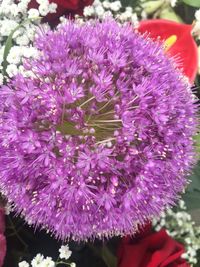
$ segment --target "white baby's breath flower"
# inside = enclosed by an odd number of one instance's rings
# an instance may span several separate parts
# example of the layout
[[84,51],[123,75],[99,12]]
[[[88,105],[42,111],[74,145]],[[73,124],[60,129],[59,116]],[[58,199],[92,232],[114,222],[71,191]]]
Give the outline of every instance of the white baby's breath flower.
[[65,260],[69,259],[72,253],[71,250],[70,250],[68,245],[62,245],[60,249],[59,250],[59,254],[60,252],[59,257],[62,259],[67,259]]
[[[19,67],[23,61],[23,57],[33,57],[38,56],[36,52],[30,45],[34,39],[35,34],[38,30],[38,26],[40,23],[41,19],[38,18],[41,16],[38,9],[32,9],[28,10],[28,5],[31,0],[23,0],[19,1],[11,0],[0,0],[0,66],[3,61],[4,45],[7,38],[11,33],[14,30],[19,27],[14,33],[12,38],[15,45],[11,48],[7,57],[7,60],[9,64],[7,67],[6,72],[10,78],[17,74],[19,71]],[[38,0],[41,13],[44,15],[55,12],[57,6],[55,3],[51,3],[47,0]],[[34,22],[26,20],[29,18],[33,18]],[[50,27],[45,25],[48,25],[43,23],[44,29]],[[0,82],[2,83],[2,74],[1,72]]]
[[36,18],[40,16],[38,9],[31,8],[28,12],[28,18]]
[[115,2],[111,2],[110,5],[110,9],[115,12],[119,11],[122,6],[120,1],[113,1]]
[[7,66],[6,71],[6,72],[10,78],[11,78],[17,74],[19,72],[17,66],[15,64],[11,64]]
[[16,38],[16,44],[20,46],[27,46],[29,44],[30,40],[27,35],[23,34],[25,35],[22,35]]
[[48,13],[49,12],[48,5],[44,4],[41,4],[39,7],[39,12],[41,16],[46,16]]
[[36,255],[31,262],[32,267],[39,267],[39,263],[40,264],[43,262],[44,258],[44,256],[43,255],[39,253],[39,254]]
[[40,5],[48,5],[48,0],[36,0],[36,2]]
[[144,9],[143,11],[142,9],[141,15],[142,19],[147,19],[147,14]]
[[111,3],[108,1],[106,0],[102,2],[103,7],[106,9],[110,9],[110,7]]
[[76,265],[73,261],[70,265],[70,267],[76,267]]
[[28,8],[28,4],[27,1],[19,1],[18,6],[18,11],[23,14],[24,12],[25,14]]
[[51,3],[49,6],[49,13],[56,13],[57,8],[57,4],[55,3]]
[[170,5],[173,7],[175,7],[177,2],[177,0],[170,0]]
[[131,22],[135,25],[133,26],[138,26],[139,24],[138,18],[136,13],[133,13],[131,17]]
[[94,7],[102,5],[101,1],[99,0],[94,0],[93,5]]
[[3,76],[0,72],[0,86],[3,85]]
[[19,267],[29,267],[30,266],[28,262],[24,261],[23,261],[19,263],[18,266]]
[[19,25],[15,20],[4,19],[3,21],[0,21],[0,35],[3,36],[9,36],[12,31]]
[[101,5],[95,7],[95,12],[97,15],[98,16],[101,18],[104,14],[105,10],[104,9]]
[[197,21],[200,21],[200,9],[198,9],[195,13],[195,17]]
[[113,16],[112,12],[108,10],[109,11],[106,11],[103,15],[103,19],[107,17],[111,17],[109,18],[113,17]]
[[95,11],[93,6],[88,6],[86,7],[85,7],[83,12],[84,16],[87,16],[85,17],[90,16],[94,15]]
[[40,264],[38,267],[55,267],[56,265],[54,261],[53,261],[51,257],[46,257]]
[[19,46],[15,46],[11,47],[10,51],[7,57],[7,62],[11,64],[16,64],[16,65],[20,63],[22,52],[22,48]]
[[124,9],[129,12],[133,12],[133,8],[129,6]]
[[31,47],[24,47],[23,52],[23,56],[26,58],[37,58],[39,53],[39,52],[35,47],[29,46]]

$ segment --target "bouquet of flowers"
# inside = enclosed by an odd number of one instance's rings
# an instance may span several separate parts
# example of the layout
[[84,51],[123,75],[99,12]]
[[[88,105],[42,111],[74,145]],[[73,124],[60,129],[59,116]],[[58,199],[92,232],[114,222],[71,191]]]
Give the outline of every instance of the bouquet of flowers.
[[200,13],[198,1],[185,0],[181,1],[137,1],[61,0],[54,1],[42,0],[2,0],[0,4],[0,187],[1,196],[0,239],[0,266],[41,267],[69,266],[74,267],[96,266],[106,267],[147,267],[198,266],[200,250],[198,216],[195,211],[199,208],[200,188],[198,159],[200,136],[198,130],[198,86],[199,82],[198,69],[198,47],[200,35]]

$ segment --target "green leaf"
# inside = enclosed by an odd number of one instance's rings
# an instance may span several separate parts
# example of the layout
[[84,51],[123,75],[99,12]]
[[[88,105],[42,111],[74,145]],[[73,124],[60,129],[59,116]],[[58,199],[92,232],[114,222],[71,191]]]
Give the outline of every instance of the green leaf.
[[194,192],[192,191],[199,190],[200,192],[200,162],[198,162],[194,168],[193,168],[191,176],[189,178],[191,181],[190,185],[188,186],[187,191]]
[[183,196],[183,198],[186,204],[187,209],[190,210],[195,210],[200,208],[200,191],[191,191],[193,192],[187,191]]
[[117,259],[108,248],[108,247],[104,245],[102,248],[102,257],[104,261],[108,267],[117,267]]
[[163,4],[163,1],[162,0],[159,0],[155,1],[148,1],[141,4],[142,7],[147,14],[151,14],[158,10]]
[[196,7],[200,7],[200,0],[183,0],[184,3],[191,6]]
[[166,8],[168,9],[163,9],[160,13],[159,17],[162,19],[173,20],[171,21],[179,22],[183,22],[180,16],[176,14],[172,8]]
[[199,133],[193,137],[196,145],[196,149],[197,153],[200,153],[200,133]]
[[200,161],[199,161],[194,168],[190,177],[188,178],[192,181],[191,182],[187,189],[185,194],[183,195],[183,199],[185,200],[188,210],[191,210],[200,209]]

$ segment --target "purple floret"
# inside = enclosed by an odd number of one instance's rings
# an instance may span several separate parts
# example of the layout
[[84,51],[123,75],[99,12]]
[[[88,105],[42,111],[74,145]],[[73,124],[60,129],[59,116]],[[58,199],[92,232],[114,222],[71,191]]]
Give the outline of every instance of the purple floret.
[[172,205],[187,184],[187,176],[195,159],[192,137],[195,133],[197,121],[195,99],[191,92],[189,84],[176,68],[172,59],[168,58],[160,44],[136,33],[130,25],[120,25],[111,19],[103,22],[91,21],[81,25],[71,21],[57,30],[39,34],[34,44],[41,53],[37,59],[27,59],[24,66],[33,76],[18,75],[6,86],[1,87],[0,102],[1,119],[0,130],[0,186],[2,191],[15,206],[17,212],[23,215],[29,223],[50,230],[60,239],[70,238],[77,240],[83,240],[108,237],[133,233],[137,228],[138,224],[142,224],[160,213],[167,206]]

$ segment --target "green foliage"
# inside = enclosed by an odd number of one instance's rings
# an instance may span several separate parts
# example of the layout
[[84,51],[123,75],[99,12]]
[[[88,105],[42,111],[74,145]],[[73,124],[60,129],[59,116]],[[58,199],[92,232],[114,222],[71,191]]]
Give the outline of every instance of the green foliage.
[[122,6],[126,7],[124,6],[138,7],[140,5],[141,1],[142,0],[121,0],[121,1]]
[[183,197],[183,198],[186,203],[187,209],[190,210],[195,210],[200,208],[200,191],[187,191]]
[[195,137],[194,135],[194,139],[196,144],[196,149],[197,153],[200,153],[200,133],[198,133]]
[[185,200],[187,208],[190,210],[199,209],[200,207],[200,162],[197,162],[199,163],[195,166],[191,175],[189,178],[191,181],[191,182],[186,192],[183,196],[184,201]]
[[168,7],[169,8],[163,9],[160,13],[160,18],[162,19],[166,19],[171,20],[177,22],[183,22],[180,16],[176,14],[174,10],[172,8]]
[[198,7],[196,8],[200,7],[200,0],[182,0],[184,3],[193,7]]
[[142,7],[145,11],[147,14],[151,14],[155,12],[163,5],[163,1],[161,0],[157,0],[159,1],[149,1],[142,3]]

